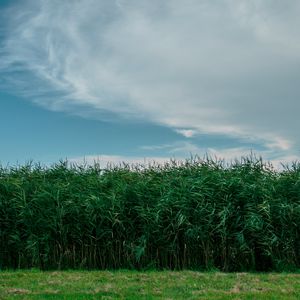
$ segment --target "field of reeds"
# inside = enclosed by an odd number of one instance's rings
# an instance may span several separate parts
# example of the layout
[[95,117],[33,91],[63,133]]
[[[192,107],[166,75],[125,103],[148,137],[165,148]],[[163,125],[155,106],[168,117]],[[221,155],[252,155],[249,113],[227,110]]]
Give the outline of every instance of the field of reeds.
[[300,164],[296,163],[280,171],[252,156],[227,164],[222,161],[208,159],[193,159],[182,162],[171,161],[164,165],[134,166],[124,165],[102,169],[98,164],[91,166],[77,166],[62,162],[50,167],[32,164],[19,167],[0,167],[0,269],[22,268],[59,269],[178,269],[236,271],[291,271],[300,268]]

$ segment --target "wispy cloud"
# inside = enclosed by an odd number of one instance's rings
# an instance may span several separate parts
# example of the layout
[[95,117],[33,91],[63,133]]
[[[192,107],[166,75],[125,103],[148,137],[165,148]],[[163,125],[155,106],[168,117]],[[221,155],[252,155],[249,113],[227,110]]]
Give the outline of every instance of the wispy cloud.
[[[265,147],[264,149],[256,150],[252,147],[246,146],[236,146],[232,145],[231,147],[208,147],[200,146],[192,141],[179,141],[174,143],[168,144],[157,145],[147,146],[142,146],[141,149],[148,151],[149,155],[156,153],[159,151],[164,150],[165,153],[171,157],[182,158],[180,159],[198,156],[200,158],[208,156],[214,158],[224,160],[228,162],[233,161],[242,157],[248,157],[254,155],[257,157],[262,157],[266,161],[270,161],[276,168],[280,168],[282,164],[290,164],[296,161],[299,161],[299,156],[295,155],[291,155],[287,154],[284,142],[280,141],[269,147]],[[276,146],[277,151],[274,150]]]
[[176,132],[182,135],[187,138],[190,138],[196,135],[197,133],[197,131],[192,129],[176,129]]
[[[240,0],[203,1],[193,0],[140,1],[122,0],[109,1],[99,0],[62,1],[56,0],[28,0],[19,2],[6,12],[4,38],[1,48],[0,73],[5,74],[6,82],[10,78],[14,80],[12,85],[21,92],[35,96],[34,101],[51,109],[60,110],[89,107],[99,111],[108,111],[126,118],[141,119],[171,127],[179,133],[190,138],[197,133],[218,133],[262,141],[270,151],[287,151],[289,155],[295,155],[300,145],[299,129],[300,91],[298,82],[300,77],[300,2],[296,0],[284,1]],[[54,98],[48,95],[50,91],[57,93]]]
[[[126,156],[98,154],[92,155],[73,157],[66,158],[68,162],[80,165],[92,165],[96,163],[100,165],[100,167],[105,168],[109,166],[139,165],[146,166],[156,164],[162,165],[168,163],[172,160],[183,162],[188,159],[197,157],[204,160],[207,157],[218,160],[224,160],[229,163],[232,161],[239,160],[243,157],[250,157],[253,153],[248,149],[240,147],[241,148],[234,148],[218,150],[213,148],[203,149],[197,149],[196,153],[190,152],[190,155],[174,155],[166,157],[162,156]],[[262,157],[266,163],[268,161],[277,169],[282,169],[286,165],[290,165],[294,162],[299,162],[299,158],[296,156],[281,156],[275,159],[268,159],[269,152],[263,151],[254,154],[257,157]]]
[[140,150],[157,151],[163,150],[170,155],[175,154],[177,153],[183,157],[187,157],[191,154],[196,154],[200,152],[202,153],[206,150],[203,148],[201,148],[194,143],[186,141],[177,141],[177,142],[169,144],[140,146]]

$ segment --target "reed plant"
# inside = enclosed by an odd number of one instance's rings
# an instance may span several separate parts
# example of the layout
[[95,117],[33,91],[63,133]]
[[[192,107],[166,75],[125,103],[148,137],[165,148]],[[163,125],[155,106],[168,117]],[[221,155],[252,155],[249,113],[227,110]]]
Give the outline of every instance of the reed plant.
[[286,271],[300,268],[300,164],[296,163],[279,171],[261,160],[251,156],[229,163],[209,158],[201,159],[193,158],[184,162],[173,161],[163,164],[109,166],[103,169],[96,163],[92,166],[71,164],[63,161],[49,167],[31,163],[24,166],[0,167],[0,268],[81,269],[193,269],[197,270],[214,269],[225,271]]

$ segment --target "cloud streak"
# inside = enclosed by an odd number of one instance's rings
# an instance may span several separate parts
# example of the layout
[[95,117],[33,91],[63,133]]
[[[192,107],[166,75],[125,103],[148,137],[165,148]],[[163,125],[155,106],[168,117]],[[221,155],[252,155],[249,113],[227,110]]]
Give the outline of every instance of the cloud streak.
[[[195,158],[206,159],[207,157],[218,160],[224,160],[227,162],[234,161],[237,159],[241,159],[241,157],[248,157],[253,154],[250,150],[245,148],[239,147],[241,148],[234,148],[223,150],[221,151],[213,148],[205,149],[198,148],[196,153],[191,152],[189,156],[183,155],[174,155],[176,151],[171,151],[172,156],[128,156],[108,155],[104,154],[100,155],[89,155],[81,157],[71,157],[66,160],[70,163],[75,163],[79,165],[92,165],[96,163],[100,165],[100,167],[105,168],[108,166],[114,166],[135,165],[142,165],[147,166],[155,164],[163,165],[173,160],[179,162],[183,162],[187,159]],[[259,155],[263,158],[265,162],[269,161],[277,170],[282,170],[284,166],[288,165],[291,166],[293,162],[298,160],[298,156],[281,156],[277,159],[273,159],[269,160],[267,158],[269,153],[265,152],[260,152]],[[195,151],[196,146],[192,147]],[[257,158],[260,156],[256,156]]]
[[170,127],[186,137],[191,138],[197,133],[223,134],[261,141],[271,152],[284,151],[294,156],[300,146],[298,112],[300,108],[299,96],[300,58],[300,1],[224,0],[189,0],[145,1],[118,0],[113,1],[95,0],[60,1],[56,0],[26,0],[8,9],[1,52],[0,70],[7,82],[11,79],[11,84],[39,104],[53,110],[69,110],[78,107],[79,114],[83,106],[99,111],[107,111],[128,119],[145,120]]

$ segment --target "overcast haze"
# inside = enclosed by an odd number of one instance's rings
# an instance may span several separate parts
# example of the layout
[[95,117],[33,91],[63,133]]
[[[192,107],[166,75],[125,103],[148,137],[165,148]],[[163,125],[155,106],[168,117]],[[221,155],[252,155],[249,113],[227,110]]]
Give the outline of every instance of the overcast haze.
[[[66,157],[79,161],[84,156],[90,159],[99,156],[106,160],[141,160],[148,157],[163,160],[168,157],[184,158],[192,154],[202,155],[206,152],[228,158],[245,154],[252,150],[267,159],[289,161],[298,159],[300,152],[299,118],[300,102],[300,0],[153,0],[149,1],[111,0],[31,0],[21,1],[3,1],[0,14],[0,101],[1,114],[10,119],[19,119],[9,127],[2,119],[1,129],[6,135],[5,146],[0,152],[2,162],[12,162],[33,159],[47,162]],[[25,122],[29,126],[32,121],[32,133],[26,133],[31,142],[24,146],[21,137]],[[11,147],[26,148],[12,156]],[[81,133],[70,140],[70,135],[76,131]],[[56,118],[61,118],[61,127],[55,123]],[[37,125],[47,122],[47,127]],[[56,135],[61,137],[60,141],[55,140]],[[84,147],[78,140],[84,139]],[[46,144],[47,136],[52,143]]]

